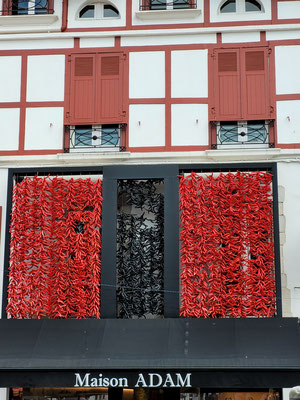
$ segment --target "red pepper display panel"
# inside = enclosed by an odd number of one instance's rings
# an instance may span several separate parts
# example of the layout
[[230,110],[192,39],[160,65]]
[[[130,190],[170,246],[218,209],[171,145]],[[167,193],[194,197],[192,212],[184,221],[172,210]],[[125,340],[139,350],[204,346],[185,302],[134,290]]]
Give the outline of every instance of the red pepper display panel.
[[13,206],[10,229],[11,235],[10,260],[7,313],[10,318],[77,318],[100,317],[100,271],[102,192],[102,181],[93,182],[89,179],[74,179],[30,177],[15,185],[13,195]]
[[235,173],[213,174],[203,176],[193,173],[180,179],[181,239],[181,316],[186,317],[268,317],[274,316],[276,309],[275,276],[274,257],[271,175],[266,172],[240,172]]

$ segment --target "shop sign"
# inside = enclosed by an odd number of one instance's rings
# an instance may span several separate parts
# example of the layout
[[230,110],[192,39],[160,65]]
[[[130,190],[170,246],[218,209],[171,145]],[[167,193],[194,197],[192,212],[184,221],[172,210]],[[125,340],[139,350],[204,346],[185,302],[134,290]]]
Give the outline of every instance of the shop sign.
[[[139,373],[136,378],[134,386],[137,387],[191,387],[191,373],[187,373],[183,374],[179,373]],[[75,382],[74,387],[129,387],[128,378],[124,377],[106,377],[99,373],[98,376],[91,375],[91,373],[85,373],[84,375],[79,373],[75,373]]]

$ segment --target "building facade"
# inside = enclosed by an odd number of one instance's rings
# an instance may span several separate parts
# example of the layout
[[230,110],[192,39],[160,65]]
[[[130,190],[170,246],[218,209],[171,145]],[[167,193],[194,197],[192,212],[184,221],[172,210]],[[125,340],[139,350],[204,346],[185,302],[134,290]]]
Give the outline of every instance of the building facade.
[[2,0],[0,23],[0,181],[1,238],[0,249],[2,312],[0,323],[0,384],[2,398],[30,399],[63,398],[112,399],[261,400],[294,397],[300,382],[300,277],[298,255],[300,231],[300,1],[272,0],[27,0]]

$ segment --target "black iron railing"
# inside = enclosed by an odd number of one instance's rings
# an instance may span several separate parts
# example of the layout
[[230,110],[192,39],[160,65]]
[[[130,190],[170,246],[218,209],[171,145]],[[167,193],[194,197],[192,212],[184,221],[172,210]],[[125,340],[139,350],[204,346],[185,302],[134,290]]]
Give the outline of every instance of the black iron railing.
[[119,125],[103,125],[98,127],[90,126],[65,126],[64,149],[65,152],[74,151],[78,152],[81,151],[83,152],[87,150],[90,151],[96,150],[103,151],[126,151],[126,124],[121,124]]
[[49,14],[53,14],[53,0],[29,0],[25,1],[21,0],[3,0],[3,7],[1,11],[1,15],[20,15]]
[[175,0],[171,1],[165,0],[140,0],[140,11],[152,10],[156,10],[177,9],[190,9],[197,8],[197,0]]
[[211,137],[211,145],[212,149],[223,148],[227,146],[234,147],[239,147],[244,146],[249,148],[262,147],[274,147],[274,120],[267,120],[265,121],[248,121],[238,122],[234,121],[218,122],[213,121],[210,123]]

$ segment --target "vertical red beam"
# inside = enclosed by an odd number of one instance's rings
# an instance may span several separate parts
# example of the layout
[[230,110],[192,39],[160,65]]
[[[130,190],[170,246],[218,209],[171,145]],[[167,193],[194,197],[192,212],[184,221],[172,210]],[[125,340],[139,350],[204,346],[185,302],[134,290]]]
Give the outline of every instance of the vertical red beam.
[[[126,27],[127,29],[131,29],[132,27],[132,1],[134,0],[126,0]],[[137,1],[139,0],[135,0],[133,1]]]
[[167,49],[165,53],[165,108],[166,106],[165,113],[165,146],[166,150],[171,150],[171,50]]
[[68,0],[63,0],[62,7],[62,21],[61,30],[62,32],[66,31],[67,27],[68,17]]
[[210,22],[210,0],[204,0],[203,10],[204,20],[204,26],[208,26]]

